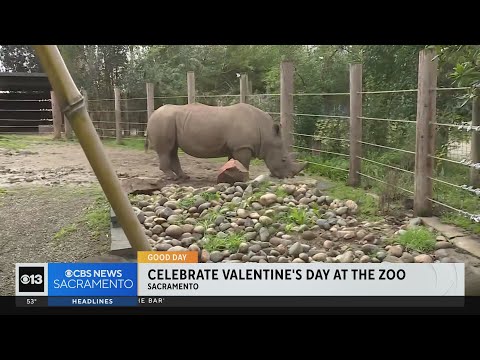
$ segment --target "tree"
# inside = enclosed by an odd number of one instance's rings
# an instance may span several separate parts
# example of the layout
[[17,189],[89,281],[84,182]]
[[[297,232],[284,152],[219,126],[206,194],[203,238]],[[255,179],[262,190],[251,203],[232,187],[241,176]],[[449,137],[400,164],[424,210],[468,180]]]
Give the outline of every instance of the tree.
[[6,72],[42,72],[40,65],[38,61],[35,56],[34,52],[31,46],[27,45],[0,45],[0,60]]

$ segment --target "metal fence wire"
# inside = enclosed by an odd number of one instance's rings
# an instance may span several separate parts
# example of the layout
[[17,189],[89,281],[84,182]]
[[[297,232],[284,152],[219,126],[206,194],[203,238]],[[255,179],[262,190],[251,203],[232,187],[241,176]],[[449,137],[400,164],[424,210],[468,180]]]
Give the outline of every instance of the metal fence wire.
[[[294,111],[284,115],[292,117],[293,128],[291,134],[293,138],[292,151],[296,152],[299,160],[309,164],[307,168],[345,181],[351,172],[352,161],[360,161],[361,170],[356,172],[362,178],[362,186],[368,188],[374,187],[387,192],[392,199],[413,198],[415,179],[417,108],[418,89],[399,90],[376,90],[355,92],[363,97],[362,113],[355,121],[361,121],[362,136],[356,140],[351,137],[350,103],[352,92],[290,93],[294,100]],[[434,165],[433,175],[429,178],[433,184],[433,197],[429,198],[437,211],[447,210],[480,222],[480,190],[468,183],[471,169],[480,169],[480,164],[471,162],[471,134],[480,130],[480,125],[471,125],[472,110],[471,106],[455,114],[442,109],[443,98],[453,92],[463,91],[468,88],[437,88],[437,109],[436,120],[431,124],[435,129],[435,150],[429,155]],[[120,102],[121,136],[127,139],[143,139],[148,118],[147,97],[123,97]],[[89,112],[99,135],[106,139],[116,139],[115,99],[91,99],[88,103]],[[281,122],[281,94],[277,93],[246,94],[246,102],[269,113],[276,122]],[[240,94],[195,94],[195,101],[214,106],[228,106],[242,101]],[[154,109],[166,104],[188,104],[188,95],[154,96]],[[352,144],[361,148],[361,153],[355,153]],[[403,109],[399,116],[398,107]],[[381,103],[389,105],[382,108]]]

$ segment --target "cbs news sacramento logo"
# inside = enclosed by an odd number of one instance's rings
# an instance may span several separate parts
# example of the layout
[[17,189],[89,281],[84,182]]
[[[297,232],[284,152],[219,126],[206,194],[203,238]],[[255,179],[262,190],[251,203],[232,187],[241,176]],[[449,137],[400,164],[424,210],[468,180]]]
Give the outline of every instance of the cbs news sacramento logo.
[[42,263],[34,264],[30,263],[28,264],[16,264],[16,296],[47,296],[48,292],[47,286],[48,282],[47,278],[48,274],[47,268],[48,264]]

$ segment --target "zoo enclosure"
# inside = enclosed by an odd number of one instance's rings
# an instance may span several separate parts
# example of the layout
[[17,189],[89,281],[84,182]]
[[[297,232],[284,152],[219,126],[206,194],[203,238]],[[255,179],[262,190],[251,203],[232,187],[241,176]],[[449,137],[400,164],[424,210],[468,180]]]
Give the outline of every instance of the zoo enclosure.
[[[467,90],[467,88],[449,88],[437,86],[437,62],[433,50],[424,50],[419,53],[418,74],[418,85],[416,89],[364,91],[362,81],[362,64],[350,64],[349,91],[334,93],[303,93],[294,91],[294,68],[292,62],[283,62],[280,67],[280,93],[253,94],[247,73],[240,76],[240,94],[217,95],[197,94],[195,88],[195,77],[193,72],[187,72],[187,94],[172,96],[155,96],[153,83],[146,83],[146,97],[128,97],[128,92],[115,88],[113,99],[91,99],[87,102],[90,115],[100,137],[104,139],[114,139],[119,144],[124,139],[143,139],[148,118],[155,109],[164,104],[182,104],[200,102],[212,105],[223,106],[239,102],[248,102],[268,112],[277,121],[281,122],[285,143],[304,157],[298,160],[306,162],[311,166],[327,168],[348,174],[348,185],[359,186],[371,181],[385,185],[388,191],[396,189],[413,197],[415,215],[431,217],[434,204],[460,214],[476,222],[480,222],[480,214],[472,213],[435,199],[435,186],[440,185],[471,193],[480,206],[480,105],[477,97],[472,102],[471,123],[453,124],[439,121],[437,117],[437,98],[440,94]],[[410,102],[416,107],[414,119],[393,119],[386,117],[364,116],[364,98],[368,96],[379,96],[384,95],[417,96]],[[460,160],[440,155],[436,149],[436,137],[444,130],[449,131],[471,132],[470,151]],[[409,149],[396,148],[375,140],[366,141],[365,125],[368,122],[387,125],[390,131],[414,135]],[[307,97],[323,98],[345,98],[347,104],[339,114],[315,114],[295,111],[301,101]],[[461,185],[442,180],[434,170],[437,164],[449,163],[469,168],[469,178]],[[384,162],[375,160],[368,156],[370,147],[395,152],[406,158],[411,157],[412,169],[407,169]],[[393,177],[399,177],[406,184],[396,185],[378,175],[367,174],[363,169],[371,165],[384,168],[394,173]],[[301,133],[295,129],[302,117],[313,120],[320,129],[316,134]],[[348,159],[348,168],[329,165],[316,161],[318,154]],[[325,134],[320,130],[333,122],[338,135]],[[396,174],[413,177],[409,190],[406,185],[408,181]],[[66,130],[67,138],[72,135]],[[88,99],[88,95],[83,91],[84,97]]]
[[44,126],[52,125],[51,88],[47,75],[42,73],[9,73],[2,72],[0,75],[0,134],[5,133],[35,133]]

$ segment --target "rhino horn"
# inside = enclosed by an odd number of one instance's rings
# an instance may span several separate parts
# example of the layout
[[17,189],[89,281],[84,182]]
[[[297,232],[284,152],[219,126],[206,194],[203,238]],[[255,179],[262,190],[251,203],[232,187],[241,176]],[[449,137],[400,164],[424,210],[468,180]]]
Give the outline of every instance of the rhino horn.
[[306,164],[307,163],[293,163],[292,166],[291,177],[293,177],[297,175],[299,173],[305,168]]

